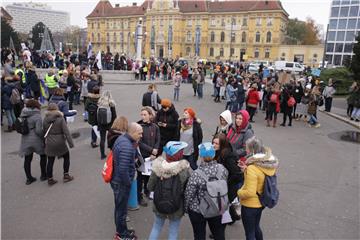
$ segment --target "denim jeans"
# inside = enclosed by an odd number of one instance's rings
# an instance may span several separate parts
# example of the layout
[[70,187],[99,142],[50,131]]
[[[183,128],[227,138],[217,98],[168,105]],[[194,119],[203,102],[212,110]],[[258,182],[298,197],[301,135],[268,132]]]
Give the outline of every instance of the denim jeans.
[[317,123],[317,119],[314,115],[310,115],[309,121],[308,121],[310,125],[315,125]]
[[260,226],[260,221],[263,208],[250,208],[243,206],[241,208],[241,215],[246,237],[246,240],[262,240],[263,238],[262,232]]
[[194,170],[196,170],[198,168],[197,163],[197,159],[194,159],[194,154],[190,154],[192,155],[184,155],[183,158],[187,160],[190,164],[190,167]]
[[116,232],[121,236],[119,237],[125,238],[129,237],[130,233],[127,227],[126,220],[128,206],[128,200],[130,192],[130,189],[131,185],[125,184],[120,182],[118,183],[111,182],[111,187],[113,191],[114,195],[115,208],[114,213],[115,222],[116,228]]
[[[161,231],[166,219],[164,218],[158,217],[160,216],[155,215],[155,219],[149,238],[149,240],[155,240],[159,239],[159,234],[160,236]],[[168,240],[176,240],[178,237],[178,232],[181,220],[181,218],[177,218],[179,219],[169,219],[169,223]]]
[[6,110],[6,114],[8,121],[8,126],[12,126],[15,122],[16,118],[14,112],[14,110],[12,109],[8,109],[10,110]]
[[221,224],[222,216],[218,216],[210,218],[205,218],[199,213],[189,210],[189,217],[193,228],[194,240],[205,240],[206,238],[206,223],[208,223],[211,232],[215,240],[225,240],[225,227],[226,225]]
[[179,96],[180,88],[179,87],[175,87],[174,90],[174,101],[179,101]]
[[197,87],[198,97],[199,99],[203,98],[203,84],[198,84]]
[[352,113],[351,112],[351,117],[356,120],[360,120],[360,108],[354,107]]

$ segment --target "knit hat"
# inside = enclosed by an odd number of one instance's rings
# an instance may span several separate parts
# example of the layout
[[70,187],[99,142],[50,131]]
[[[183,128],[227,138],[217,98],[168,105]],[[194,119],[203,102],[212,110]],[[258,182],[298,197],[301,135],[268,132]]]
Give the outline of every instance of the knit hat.
[[199,156],[203,158],[214,158],[215,156],[215,150],[211,142],[206,142],[198,145],[199,151]]
[[161,106],[165,108],[167,107],[171,107],[172,103],[170,99],[162,99],[161,102]]
[[188,107],[184,109],[184,113],[186,111],[189,113],[190,117],[194,119],[196,115],[195,111],[190,107]]
[[169,141],[163,148],[164,153],[165,151],[166,157],[166,161],[168,162],[172,162],[181,160],[183,156],[183,149],[187,147],[188,145],[187,143],[178,141]]

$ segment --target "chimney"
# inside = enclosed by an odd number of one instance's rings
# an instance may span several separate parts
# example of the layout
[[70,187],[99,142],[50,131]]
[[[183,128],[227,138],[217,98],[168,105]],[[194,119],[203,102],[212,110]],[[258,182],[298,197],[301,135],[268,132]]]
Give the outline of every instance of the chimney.
[[115,4],[116,9],[117,8],[120,7],[120,4]]
[[135,2],[133,2],[132,6],[137,6],[137,3]]

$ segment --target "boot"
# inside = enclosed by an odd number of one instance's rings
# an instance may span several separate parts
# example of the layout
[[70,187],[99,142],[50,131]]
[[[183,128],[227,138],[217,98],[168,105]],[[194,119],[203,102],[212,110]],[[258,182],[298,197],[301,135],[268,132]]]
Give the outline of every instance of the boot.
[[48,185],[51,186],[57,183],[57,180],[52,179],[54,178],[49,178],[48,181]]
[[27,178],[26,185],[29,185],[37,180],[36,178],[32,177],[28,179]]
[[273,124],[273,128],[276,128],[276,125],[277,117],[274,117]]

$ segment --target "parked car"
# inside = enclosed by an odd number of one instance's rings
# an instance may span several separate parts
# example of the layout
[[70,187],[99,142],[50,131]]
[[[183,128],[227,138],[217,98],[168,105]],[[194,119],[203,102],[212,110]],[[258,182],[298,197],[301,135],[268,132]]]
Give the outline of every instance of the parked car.
[[292,72],[299,73],[304,71],[304,66],[303,66],[299,63],[295,62],[279,61],[275,61],[275,69],[276,71],[280,71],[280,70]]

